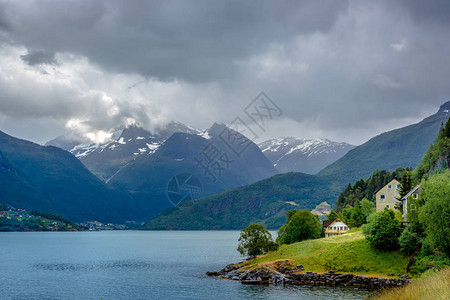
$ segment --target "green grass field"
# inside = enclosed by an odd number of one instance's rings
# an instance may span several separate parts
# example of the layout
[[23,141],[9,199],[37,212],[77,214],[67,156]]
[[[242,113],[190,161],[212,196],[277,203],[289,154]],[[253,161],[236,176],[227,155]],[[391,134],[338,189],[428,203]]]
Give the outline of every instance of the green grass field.
[[340,272],[346,272],[363,275],[386,276],[390,273],[399,274],[404,274],[408,262],[408,258],[399,252],[386,252],[373,249],[369,245],[365,240],[361,230],[357,230],[343,235],[313,240],[309,240],[289,245],[282,245],[278,251],[272,252],[248,262],[250,266],[282,259],[289,259],[295,261],[296,264],[302,264],[306,271],[323,272],[330,270],[334,270]]

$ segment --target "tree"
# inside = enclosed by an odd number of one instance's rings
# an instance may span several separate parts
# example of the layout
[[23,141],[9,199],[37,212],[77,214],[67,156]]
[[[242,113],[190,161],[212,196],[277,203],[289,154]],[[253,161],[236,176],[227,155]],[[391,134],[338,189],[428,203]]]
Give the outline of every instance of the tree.
[[243,256],[247,256],[253,258],[260,254],[268,251],[270,247],[275,247],[269,244],[272,238],[271,234],[260,224],[252,224],[241,231],[239,239],[238,238],[239,244],[237,250]]
[[347,223],[349,223],[351,218],[353,208],[349,205],[347,204],[345,208],[342,210],[342,214],[344,218],[343,221]]
[[297,211],[296,209],[290,209],[292,210],[287,211],[286,216],[286,220],[287,218],[286,223],[288,223],[289,222],[291,218]]
[[404,172],[400,180],[400,182],[399,197],[396,198],[399,202],[395,204],[395,208],[399,210],[399,211],[403,211],[403,207],[402,198],[408,194],[411,190],[413,187],[413,180],[412,176],[411,171],[409,168],[408,170]]
[[[448,120],[444,127],[443,123],[440,130],[434,142],[428,149],[418,167],[414,171],[414,177],[419,180],[426,178],[429,173],[434,171],[441,172],[449,167],[448,164],[448,158],[450,154],[450,122]],[[440,159],[445,158],[447,159]]]
[[375,204],[375,203],[370,201],[366,198],[365,198],[360,201],[361,208],[365,218],[364,219],[364,224],[367,223],[367,218],[368,216],[376,211]]
[[419,221],[425,225],[427,235],[438,249],[450,256],[450,229],[449,225],[450,217],[450,172],[445,172],[447,173],[438,174],[431,176],[422,184],[421,189],[422,197],[425,204],[419,209]]
[[350,220],[349,225],[351,227],[359,227],[366,223],[366,217],[367,217],[364,213],[362,209],[360,201],[358,201],[360,200],[356,201],[352,211]]
[[278,232],[277,243],[282,244],[289,244],[297,242],[308,239],[313,239],[321,237],[322,231],[322,225],[318,219],[312,214],[307,210],[300,210],[294,213],[287,223],[280,228]]
[[337,217],[338,219],[338,214],[333,210],[332,209],[328,215],[327,214],[327,218],[326,220],[334,221]]
[[400,226],[400,222],[396,220],[394,212],[392,210],[385,208],[383,212],[378,213],[367,225],[363,227],[363,232],[366,236],[366,240],[375,248],[382,250],[392,250],[398,248],[398,239],[402,231]]
[[405,228],[399,238],[399,242],[400,250],[404,253],[408,255],[409,255],[413,254],[417,247],[420,241],[419,237],[416,233],[412,232],[411,232],[409,228]]

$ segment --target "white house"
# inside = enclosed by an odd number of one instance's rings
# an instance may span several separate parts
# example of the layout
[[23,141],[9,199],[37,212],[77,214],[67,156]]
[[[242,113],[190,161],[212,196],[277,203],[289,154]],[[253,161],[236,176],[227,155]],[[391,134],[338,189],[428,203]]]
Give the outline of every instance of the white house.
[[335,236],[336,235],[340,235],[348,232],[349,229],[347,224],[344,222],[338,217],[333,221],[323,221],[323,225],[325,233],[325,237]]
[[420,184],[415,187],[407,194],[401,199],[403,204],[403,210],[402,217],[403,221],[407,222],[407,217],[408,201],[409,197],[411,197],[415,199],[419,198],[419,192]]

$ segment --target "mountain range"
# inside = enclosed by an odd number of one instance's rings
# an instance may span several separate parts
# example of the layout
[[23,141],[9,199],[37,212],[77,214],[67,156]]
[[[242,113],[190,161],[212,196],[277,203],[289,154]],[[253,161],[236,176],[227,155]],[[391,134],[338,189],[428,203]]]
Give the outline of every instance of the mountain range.
[[[166,127],[151,133],[137,126],[131,126],[117,132],[111,141],[101,144],[94,144],[61,136],[44,146],[15,138],[0,131],[0,200],[13,206],[59,213],[76,221],[93,220],[120,222],[127,220],[143,221],[162,213],[146,224],[147,229],[207,229],[237,229],[247,222],[261,222],[273,228],[283,223],[286,210],[293,208],[305,208],[310,210],[323,201],[333,204],[338,193],[348,184],[371,175],[374,170],[381,169],[392,171],[398,167],[416,166],[434,139],[442,123],[448,120],[450,108],[448,101],[433,115],[416,124],[384,133],[353,149],[351,145],[323,140],[305,140],[293,138],[282,138],[263,142],[258,146],[244,136],[221,124],[215,124],[206,131],[197,130],[179,123],[171,123]],[[323,154],[344,155],[314,176],[297,172],[275,175],[289,167],[297,168],[295,157],[316,158]],[[67,149],[70,153],[55,146]],[[317,171],[310,168],[309,172]]]
[[177,122],[170,122],[151,133],[144,129],[135,125],[131,125],[121,130],[116,131],[110,141],[103,143],[93,143],[72,134],[60,136],[46,143],[47,146],[51,145],[61,148],[70,152],[82,161],[85,166],[93,173],[101,179],[107,181],[123,167],[133,160],[140,156],[153,154],[168,137],[177,132],[202,135],[202,131],[188,127],[181,123]]
[[0,131],[0,202],[15,207],[61,214],[75,221],[94,220],[117,222],[122,222],[133,218],[135,207],[133,200],[128,194],[116,190],[108,186],[87,170],[83,164],[71,154],[59,148],[51,146],[43,146],[27,141],[15,138]]
[[[221,124],[215,124],[202,135],[177,132],[165,141],[153,154],[137,156],[112,177],[107,183],[111,186],[120,190],[129,192],[138,201],[143,212],[148,215],[155,214],[166,208],[179,204],[168,196],[169,182],[180,174],[191,174],[199,183],[199,195],[206,196],[222,192],[228,189],[247,185],[262,179],[270,177],[276,174],[276,170],[255,144],[244,136]],[[246,145],[246,149],[240,155],[236,155],[223,138],[230,131],[236,139],[236,144]]]
[[[247,226],[252,222],[261,223],[270,228],[276,228],[285,221],[285,213],[289,209],[312,209],[317,205],[324,201],[334,205],[338,191],[342,190],[346,185],[362,178],[369,177],[375,170],[382,169],[392,171],[399,167],[417,167],[423,156],[436,137],[442,124],[448,121],[450,113],[450,101],[441,106],[438,112],[418,123],[381,134],[356,147],[314,176],[300,173],[289,173],[275,176],[241,188],[189,202],[180,207],[167,210],[145,224],[145,229],[240,229]],[[292,187],[305,182],[301,189]]]
[[258,144],[258,145],[267,158],[271,161],[279,173],[296,172],[301,172],[309,174],[315,174],[330,164],[334,162],[346,154],[347,152],[355,147],[347,143],[340,143],[324,139],[306,139],[291,137],[279,137],[281,138],[271,139]]
[[345,155],[319,172],[317,176],[326,177],[335,182],[345,185],[362,178],[368,178],[375,170],[382,169],[389,171],[393,171],[398,167],[417,167],[423,156],[436,137],[442,125],[446,123],[450,116],[450,101],[443,104],[438,111],[438,112],[424,119],[418,123],[384,133],[372,138],[365,143],[351,150]]

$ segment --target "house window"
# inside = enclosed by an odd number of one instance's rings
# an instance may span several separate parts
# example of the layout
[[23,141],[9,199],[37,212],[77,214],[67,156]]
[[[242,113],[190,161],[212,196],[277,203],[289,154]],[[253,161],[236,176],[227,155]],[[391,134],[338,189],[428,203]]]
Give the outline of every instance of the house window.
[[400,189],[400,185],[397,185],[397,189]]
[[384,200],[385,199],[385,195],[383,194],[381,194],[380,197],[381,200]]
[[390,208],[390,205],[386,205],[387,208]]
[[388,189],[392,189],[392,185],[388,185]]
[[347,230],[347,226],[344,226],[344,230]]
[[414,198],[417,199],[419,198],[419,195],[418,194],[414,194]]

